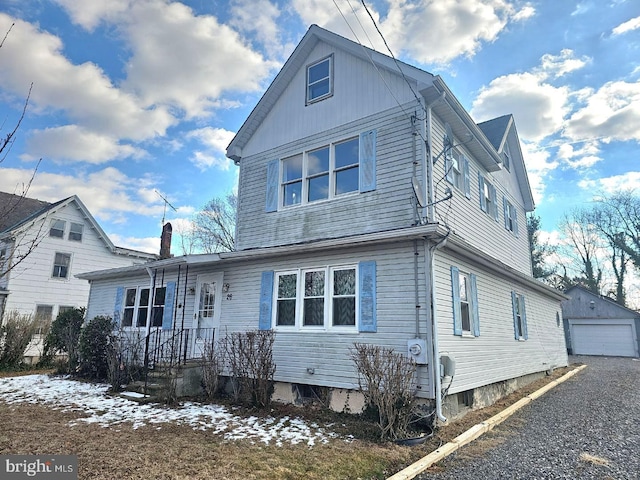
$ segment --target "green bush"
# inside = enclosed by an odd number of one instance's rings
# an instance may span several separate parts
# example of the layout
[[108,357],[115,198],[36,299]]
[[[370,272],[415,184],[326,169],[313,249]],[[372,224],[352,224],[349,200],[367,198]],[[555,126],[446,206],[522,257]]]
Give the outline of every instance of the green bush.
[[75,373],[78,366],[78,343],[85,315],[85,308],[74,308],[60,313],[52,323],[51,328],[45,340],[44,356],[40,363],[49,363],[54,356],[60,352],[67,354],[67,362],[61,365],[60,370],[67,373]]
[[38,327],[37,322],[29,315],[21,315],[17,312],[11,312],[4,323],[0,328],[0,369],[14,369],[20,366],[23,362],[25,351]]
[[86,378],[94,380],[106,380],[109,376],[109,357],[111,356],[115,341],[114,330],[115,325],[111,317],[105,316],[97,316],[88,322],[85,327],[81,330],[78,346],[79,360],[79,374]]

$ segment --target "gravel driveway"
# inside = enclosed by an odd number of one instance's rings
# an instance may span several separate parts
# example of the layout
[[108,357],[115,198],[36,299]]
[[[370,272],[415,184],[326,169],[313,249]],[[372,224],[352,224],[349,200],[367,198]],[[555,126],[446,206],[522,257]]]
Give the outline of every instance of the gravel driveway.
[[570,363],[587,363],[586,369],[522,409],[492,431],[452,455],[439,464],[417,478],[424,480],[431,479],[579,479],[640,480],[640,363],[639,359],[602,357],[570,356]]

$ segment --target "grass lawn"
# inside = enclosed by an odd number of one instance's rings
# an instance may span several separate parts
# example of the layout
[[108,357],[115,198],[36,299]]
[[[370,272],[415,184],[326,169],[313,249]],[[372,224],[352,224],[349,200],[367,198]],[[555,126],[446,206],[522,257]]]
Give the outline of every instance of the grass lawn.
[[[374,438],[372,426],[355,416],[337,415],[289,406],[279,406],[268,414],[275,416],[301,416],[309,422],[316,420],[322,424],[330,424],[339,437],[314,445],[284,443],[278,446],[244,440],[229,441],[211,430],[199,430],[172,422],[148,425],[135,429],[129,422],[103,427],[95,423],[73,422],[81,415],[77,412],[61,410],[40,404],[20,403],[7,404],[0,398],[0,454],[70,454],[79,456],[79,479],[359,479],[374,479],[385,478],[427,454],[464,431],[566,372],[568,368],[560,370],[507,397],[491,407],[469,413],[461,420],[439,429],[434,437],[422,445],[404,448],[391,442],[379,443]],[[246,414],[260,415],[254,411]]]

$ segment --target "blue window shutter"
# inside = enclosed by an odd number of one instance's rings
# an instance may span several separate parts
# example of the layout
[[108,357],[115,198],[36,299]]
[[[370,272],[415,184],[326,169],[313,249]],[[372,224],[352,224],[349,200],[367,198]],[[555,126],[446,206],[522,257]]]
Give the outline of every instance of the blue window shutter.
[[360,134],[359,141],[359,189],[361,193],[376,190],[376,148],[377,130],[371,130]]
[[277,211],[278,205],[279,177],[279,159],[268,161],[267,167],[266,190],[266,199],[265,212],[273,212]]
[[359,288],[359,332],[377,332],[376,299],[376,261],[363,261],[358,264]]
[[497,201],[497,196],[495,187],[492,184],[489,189],[489,193],[490,195],[491,201],[494,207],[493,211],[493,215],[496,222],[499,218],[498,210]]
[[459,271],[458,267],[452,266],[451,269],[452,294],[453,312],[453,319],[454,335],[462,335],[462,324],[461,320],[460,299]]
[[522,335],[526,341],[528,338],[528,333],[527,322],[525,306],[525,299],[524,295],[520,295],[520,309],[522,317],[522,326],[523,330]]
[[273,295],[274,275],[274,271],[264,271],[262,274],[261,284],[260,301],[259,324],[259,330],[267,330],[271,329],[272,319],[272,305]]
[[115,303],[114,308],[114,314],[113,318],[115,323],[117,327],[121,327],[121,317],[123,305],[124,295],[125,290],[124,287],[118,287],[116,293]]
[[469,161],[467,157],[463,156],[462,158],[463,166],[463,177],[465,196],[470,199],[471,198],[470,181],[470,170]]
[[471,273],[470,278],[470,293],[472,305],[471,304],[472,325],[473,335],[476,337],[480,336],[479,313],[479,309],[477,289],[477,276]]
[[176,294],[176,281],[172,281],[166,283],[165,300],[162,322],[162,330],[170,330],[173,325],[173,317]]
[[487,207],[486,198],[484,194],[484,179],[480,172],[478,174],[479,195],[480,201],[480,205],[481,209],[483,212],[487,212]]
[[520,333],[517,320],[517,303],[519,300],[517,294],[513,291],[511,292],[512,302],[513,321],[514,325],[514,335],[516,340],[520,340]]

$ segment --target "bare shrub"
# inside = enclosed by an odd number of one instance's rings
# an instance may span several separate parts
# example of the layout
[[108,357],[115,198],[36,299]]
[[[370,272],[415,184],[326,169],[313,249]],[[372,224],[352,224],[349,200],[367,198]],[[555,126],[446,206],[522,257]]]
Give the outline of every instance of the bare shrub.
[[0,328],[0,369],[10,369],[19,367],[23,363],[25,351],[31,341],[33,336],[37,331],[40,326],[39,322],[33,319],[31,315],[22,315],[18,312],[9,312],[5,321]]
[[141,377],[144,361],[144,357],[142,341],[142,335],[139,330],[129,331],[125,331],[121,328],[112,338],[112,347],[108,352],[107,358],[108,370],[108,380],[111,386],[111,391],[117,392],[122,390],[123,386],[133,381],[137,380]]
[[206,397],[210,399],[215,398],[221,385],[221,377],[224,366],[224,350],[220,348],[216,348],[216,345],[212,342],[207,342],[204,347],[201,359],[202,373],[202,382]]
[[244,332],[238,332],[227,335],[220,343],[225,353],[231,377],[234,400],[238,402],[244,402],[256,407],[265,407],[270,405],[274,386],[273,378],[276,370],[272,352],[275,335],[272,330],[256,330]]
[[396,439],[406,437],[408,433],[414,407],[416,402],[415,391],[415,379],[416,365],[413,360],[391,349],[365,344],[355,343],[351,352],[351,357],[355,364],[358,374],[359,387],[365,398],[366,405],[376,411],[382,439]]

